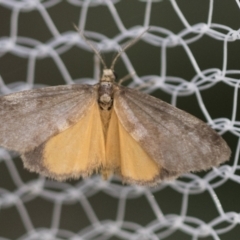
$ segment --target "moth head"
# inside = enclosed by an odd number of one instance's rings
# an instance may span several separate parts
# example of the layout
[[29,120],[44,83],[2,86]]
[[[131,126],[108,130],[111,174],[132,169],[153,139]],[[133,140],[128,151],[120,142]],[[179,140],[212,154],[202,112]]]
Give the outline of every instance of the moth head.
[[100,81],[103,82],[115,82],[116,78],[116,76],[113,70],[111,69],[103,69],[103,73]]

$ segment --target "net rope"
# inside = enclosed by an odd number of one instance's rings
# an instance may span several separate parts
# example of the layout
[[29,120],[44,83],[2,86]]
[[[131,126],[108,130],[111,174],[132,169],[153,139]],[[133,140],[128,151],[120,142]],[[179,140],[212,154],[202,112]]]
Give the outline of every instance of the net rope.
[[[177,106],[180,97],[195,96],[199,107],[206,121],[220,134],[227,134],[233,139],[230,143],[233,151],[231,161],[202,174],[189,173],[172,182],[165,182],[153,188],[126,185],[122,185],[120,179],[114,176],[108,181],[104,181],[97,175],[71,183],[67,182],[57,182],[49,180],[37,175],[28,179],[22,177],[23,168],[17,155],[2,148],[0,150],[0,171],[10,176],[5,179],[1,178],[0,189],[0,221],[15,222],[17,218],[22,229],[14,239],[69,239],[73,240],[88,239],[98,240],[107,239],[145,239],[149,240],[166,239],[235,239],[233,234],[239,227],[240,220],[239,209],[231,204],[231,200],[238,197],[240,188],[239,163],[240,140],[239,101],[238,97],[240,82],[239,78],[240,68],[231,68],[228,63],[229,53],[229,44],[238,42],[240,35],[239,30],[212,20],[215,9],[213,0],[206,1],[208,5],[205,15],[206,22],[190,23],[182,11],[178,1],[173,0],[167,1],[133,1],[142,3],[144,7],[144,15],[139,23],[130,27],[126,27],[123,18],[118,11],[118,6],[123,0],[69,0],[64,3],[73,7],[80,13],[78,26],[103,54],[118,51],[122,42],[139,36],[146,28],[151,27],[141,39],[146,45],[154,47],[159,52],[160,74],[140,76],[127,53],[123,54],[121,58],[128,73],[136,72],[129,86],[136,87],[143,86],[145,92],[152,93],[158,89],[170,96],[172,104]],[[92,78],[73,78],[61,57],[75,46],[83,51],[91,52],[90,48],[73,28],[68,31],[60,32],[55,24],[52,14],[63,1],[57,0],[0,0],[0,8],[9,10],[9,17],[8,21],[9,35],[0,35],[0,55],[3,62],[8,53],[26,60],[26,77],[23,82],[19,80],[9,83],[1,72],[0,85],[2,94],[43,86],[35,81],[37,64],[39,59],[52,58],[66,84],[79,83],[95,83],[99,76],[100,66],[98,59],[94,57]],[[205,35],[213,41],[221,43],[222,67],[213,66],[203,69],[199,66],[190,45],[196,43],[201,40]],[[220,82],[224,87],[232,90],[231,98],[232,104],[230,114],[219,117],[213,117],[204,100],[202,92],[215,88]],[[41,16],[42,24],[46,25],[51,36],[47,41],[43,41],[19,34],[18,30],[22,15],[32,13]],[[110,13],[112,20],[111,24],[117,27],[118,33],[111,38],[99,32],[88,31],[87,27],[89,10],[103,8]],[[183,48],[193,70],[191,78],[168,74],[168,49]],[[154,7],[160,4],[170,6],[182,25],[182,29],[176,33],[160,25],[151,24],[151,15]],[[65,216],[70,206],[78,206],[81,211],[76,208],[70,218],[74,218],[77,214],[80,220],[75,220],[79,227],[72,227],[61,222],[68,221]],[[44,203],[34,206],[36,199],[41,199],[48,205],[52,205],[48,209],[49,216],[44,225],[37,222],[45,212],[41,213]],[[11,235],[18,226],[14,225],[10,227],[9,231],[0,226],[0,240],[12,239]],[[214,209],[214,214],[205,219],[189,210],[201,207],[203,212],[207,212],[208,207]],[[232,195],[226,196],[230,199],[228,205],[223,198],[224,186],[228,186],[229,182],[235,183]],[[135,204],[136,214],[147,208],[152,217],[143,216],[143,220],[129,216],[135,214],[130,210]],[[171,211],[160,201],[167,190],[172,194],[167,194],[170,207],[179,209]],[[236,1],[228,1],[233,3],[240,14],[240,3]],[[112,199],[115,205],[111,207],[104,199]],[[108,207],[115,211],[112,217],[108,217]],[[84,218],[89,223],[82,226],[79,221]],[[106,215],[99,213],[99,209],[105,209]],[[203,203],[201,197],[206,195],[207,201]],[[39,210],[37,217],[31,213]],[[11,187],[7,187],[7,181],[11,182]],[[226,14],[231,14],[226,7]],[[103,193],[104,198],[98,196]],[[146,65],[149,61],[145,59]],[[191,200],[196,206],[192,205]]]

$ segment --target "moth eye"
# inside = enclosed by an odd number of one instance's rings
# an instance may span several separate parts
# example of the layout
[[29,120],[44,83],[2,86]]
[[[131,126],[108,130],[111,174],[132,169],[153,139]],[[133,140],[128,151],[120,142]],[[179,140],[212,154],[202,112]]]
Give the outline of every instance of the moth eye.
[[113,70],[114,77],[115,75],[115,80],[119,79],[118,78],[118,76],[116,72],[114,71]]

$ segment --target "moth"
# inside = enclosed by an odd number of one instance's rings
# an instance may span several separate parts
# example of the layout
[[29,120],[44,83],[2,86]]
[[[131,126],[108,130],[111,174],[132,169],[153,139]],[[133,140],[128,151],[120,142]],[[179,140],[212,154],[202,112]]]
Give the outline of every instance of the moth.
[[[161,100],[134,89],[122,86],[116,82],[116,75],[114,71],[114,66],[121,53],[118,54],[109,68],[105,64],[100,54],[89,41],[85,39],[89,45],[98,56],[103,64],[103,72],[99,82],[94,85],[81,84],[47,87],[19,92],[0,97],[0,146],[20,153],[25,167],[29,170],[60,181],[73,178],[86,177],[96,172],[100,172],[105,180],[113,173],[120,175],[124,183],[152,186],[166,179],[173,179],[184,173],[195,171],[205,170],[218,165],[229,159],[231,151],[226,142],[211,128],[207,124],[193,116]],[[123,51],[133,43],[132,41]]]

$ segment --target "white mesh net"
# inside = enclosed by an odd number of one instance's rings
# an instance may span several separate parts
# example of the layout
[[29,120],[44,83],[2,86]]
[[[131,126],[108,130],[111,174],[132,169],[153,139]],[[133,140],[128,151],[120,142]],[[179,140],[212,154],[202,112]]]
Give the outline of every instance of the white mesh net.
[[240,126],[240,116],[238,95],[240,83],[239,46],[239,31],[240,3],[236,0],[209,1],[141,0],[66,0],[0,0],[0,55],[1,93],[5,94],[15,91],[48,85],[91,82],[95,84],[100,72],[99,61],[73,28],[71,23],[76,23],[89,39],[95,43],[105,57],[108,64],[119,46],[128,40],[136,37],[149,26],[151,27],[141,40],[125,53],[117,64],[115,69],[120,77],[135,71],[132,82],[128,82],[130,87],[145,86],[144,90],[191,113],[207,122],[224,137],[232,149],[232,156],[230,161],[223,165],[210,171],[196,174],[187,174],[173,182],[165,182],[154,188],[146,188],[122,185],[120,180],[115,177],[106,182],[96,175],[88,179],[61,183],[45,179],[24,169],[19,157],[3,149],[0,152],[0,239],[69,239],[73,240],[88,239],[100,240],[107,239],[145,239],[149,240],[156,239],[178,240],[185,239],[239,239],[240,233],[239,222],[240,178],[239,174]]

